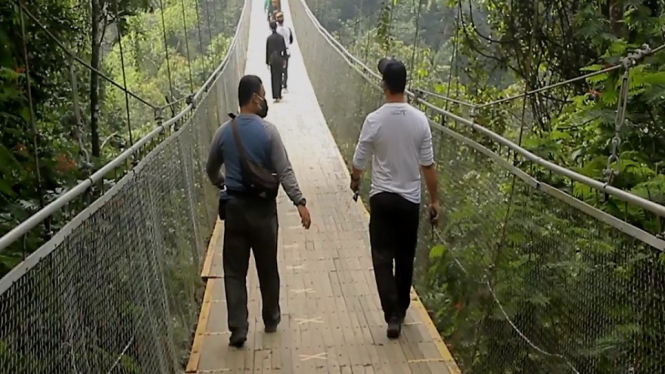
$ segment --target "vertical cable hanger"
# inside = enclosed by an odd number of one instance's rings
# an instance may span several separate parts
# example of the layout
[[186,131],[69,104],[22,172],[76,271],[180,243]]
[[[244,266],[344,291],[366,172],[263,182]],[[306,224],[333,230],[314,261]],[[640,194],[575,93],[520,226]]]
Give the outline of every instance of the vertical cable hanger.
[[[31,127],[35,170],[37,181],[37,190],[40,210],[44,208],[43,182],[41,176],[39,157],[39,135],[37,127],[31,89],[30,66],[28,57],[27,42],[27,38],[25,28],[25,22],[23,9],[23,5],[20,0],[18,0],[19,16],[23,51],[23,55],[25,66],[26,85],[29,110],[29,118]],[[44,236],[49,239],[51,235],[50,218],[46,218],[44,221]]]
[[163,38],[165,51],[165,56],[167,67],[167,71],[170,93],[171,97],[170,100],[166,100],[168,105],[168,102],[174,100],[174,89],[170,65],[170,60],[168,48],[167,34],[166,30],[164,13],[165,11],[164,4],[164,0],[159,0],[161,18]]
[[[362,16],[363,18],[363,12],[364,0],[360,0],[360,3],[358,8],[356,8],[356,19],[361,19]],[[355,37],[355,41],[359,39],[361,27],[360,22],[355,22],[354,29],[355,27],[354,33]],[[358,43],[352,43],[355,45]]]
[[[522,145],[526,116],[526,108],[528,100],[528,93],[530,90],[530,83],[532,82],[526,81],[525,88],[522,106],[521,119],[520,129],[518,139],[518,145],[521,146]],[[530,40],[529,49],[529,54],[531,54],[535,43],[536,33],[538,25],[538,0],[534,0],[533,4],[534,8],[533,22],[531,32],[532,32]],[[534,69],[532,58],[527,61],[528,67],[528,72],[531,73]],[[515,151],[513,154],[513,163],[516,164],[517,162],[517,154]],[[538,71],[539,67],[537,65],[534,70]]]
[[367,61],[369,57],[369,46],[371,41],[372,29],[372,17],[373,13],[370,13],[368,20],[367,35],[366,39],[365,48],[364,61]]
[[71,86],[73,97],[73,107],[76,120],[76,127],[75,134],[79,148],[79,156],[83,158],[83,165],[86,171],[85,175],[89,175],[92,166],[90,162],[90,156],[85,146],[83,139],[83,123],[79,103],[79,99],[78,84],[75,69],[74,60],[69,55],[68,59],[70,71]]
[[[212,39],[213,41],[211,26],[210,15],[209,2],[208,0],[204,0],[205,6],[206,19],[206,23],[208,31],[208,39],[209,37],[208,44],[206,50],[206,54],[210,52],[209,51],[212,45]],[[214,70],[214,60],[210,59],[210,70],[209,74],[213,72]]]
[[123,84],[125,96],[126,112],[128,131],[130,146],[134,144],[133,140],[130,111],[129,96],[127,89],[127,83],[125,66],[123,48],[123,38],[120,25],[119,10],[119,4],[120,0],[116,0],[114,4],[115,15],[116,21],[116,27],[118,35],[118,42],[120,55],[121,65],[123,80]]
[[[457,55],[458,45],[459,43],[458,38],[460,23],[461,11],[457,8],[457,15],[455,21],[455,35],[453,39],[453,49],[450,60],[448,81],[446,89],[446,96],[450,98],[450,92],[452,80],[453,70],[453,64],[455,67],[456,78],[457,78],[458,66]],[[444,108],[446,110],[448,110],[449,101],[445,99]],[[458,85],[456,82],[456,93],[455,98],[458,99]],[[443,117],[445,122],[445,115],[444,117]]]
[[191,64],[191,57],[189,45],[187,27],[186,16],[186,12],[184,2],[184,0],[180,0],[181,5],[183,22],[183,29],[187,56],[188,69],[189,73],[190,87],[190,93],[194,91],[194,87],[192,71]]
[[195,5],[196,16],[197,20],[197,26],[199,42],[199,52],[201,56],[205,56],[205,51],[201,27],[201,21],[199,9],[199,1],[197,1]]
[[413,86],[414,78],[413,72],[414,74],[415,61],[417,53],[418,44],[419,38],[419,31],[421,12],[423,0],[419,0],[418,2],[417,15],[415,21],[415,28],[414,39],[411,58],[410,65],[410,69],[409,80],[410,90]]
[[386,28],[387,35],[386,36],[388,44],[388,51],[391,55],[392,54],[393,48],[393,44],[391,28],[393,20],[395,4],[394,1],[396,0],[388,0],[390,9],[388,21]]

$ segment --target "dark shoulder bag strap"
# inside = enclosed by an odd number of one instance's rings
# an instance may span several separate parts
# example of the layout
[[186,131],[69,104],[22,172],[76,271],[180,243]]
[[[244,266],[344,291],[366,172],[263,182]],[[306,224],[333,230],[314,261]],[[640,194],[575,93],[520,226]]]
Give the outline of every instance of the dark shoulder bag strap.
[[236,119],[234,116],[231,123],[234,139],[235,144],[239,154],[239,157],[241,165],[245,170],[248,170],[248,167],[247,160],[244,148],[240,139],[239,133],[237,128]]

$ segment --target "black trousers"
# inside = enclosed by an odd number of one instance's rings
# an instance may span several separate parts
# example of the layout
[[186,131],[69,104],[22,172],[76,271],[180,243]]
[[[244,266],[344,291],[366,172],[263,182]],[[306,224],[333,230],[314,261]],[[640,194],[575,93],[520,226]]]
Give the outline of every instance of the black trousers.
[[288,69],[290,56],[287,56],[285,62],[285,64],[282,75],[282,85],[285,90],[287,87],[288,73]]
[[278,99],[282,97],[282,75],[284,70],[283,66],[283,62],[280,61],[275,63],[271,64],[271,83],[272,93],[273,99]]
[[246,335],[248,330],[247,288],[246,283],[251,249],[254,255],[261,293],[262,301],[262,316],[265,325],[273,325],[280,322],[280,308],[279,303],[280,281],[277,256],[278,222],[276,202],[256,197],[242,196],[233,198],[226,203],[226,213],[223,250],[223,264],[229,331],[233,334]]
[[[370,222],[369,227],[372,258],[377,286],[386,323],[393,317],[404,318],[410,303],[410,291],[412,282],[419,221],[419,204],[412,203],[397,194],[389,193],[380,193],[370,197]],[[393,260],[395,264],[393,273]]]

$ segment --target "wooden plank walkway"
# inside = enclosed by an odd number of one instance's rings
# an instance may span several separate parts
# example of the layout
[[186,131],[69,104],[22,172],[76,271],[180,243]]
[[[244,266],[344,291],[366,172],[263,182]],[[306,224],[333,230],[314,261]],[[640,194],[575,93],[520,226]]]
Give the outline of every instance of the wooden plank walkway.
[[[276,334],[264,334],[260,310],[260,293],[253,260],[248,277],[249,320],[250,324],[248,339],[244,349],[229,348],[221,252],[223,225],[219,221],[212,240],[202,275],[208,280],[205,298],[187,371],[202,373],[364,373],[460,373],[456,365],[415,293],[400,338],[392,342],[387,338],[372,268],[368,235],[368,215],[361,202],[355,203],[348,188],[349,179],[348,172],[321,113],[298,47],[297,42],[292,46],[289,73],[289,90],[280,104],[269,101],[269,118],[279,129],[312,215],[312,226],[308,232],[301,227],[297,211],[282,191],[278,199],[282,321]],[[261,0],[253,0],[250,43],[246,73],[260,75],[271,99],[269,73],[264,63],[265,41],[268,31]],[[289,5],[283,0],[285,18],[290,25]]]

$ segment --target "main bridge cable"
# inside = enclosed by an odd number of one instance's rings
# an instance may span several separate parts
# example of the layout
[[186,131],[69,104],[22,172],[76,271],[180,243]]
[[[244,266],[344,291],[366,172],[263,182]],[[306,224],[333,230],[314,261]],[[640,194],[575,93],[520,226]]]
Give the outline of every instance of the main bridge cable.
[[52,33],[40,22],[38,18],[31,13],[23,4],[22,1],[14,0],[14,3],[21,8],[25,15],[27,15],[52,41],[69,56],[89,70],[97,73],[104,80],[126,93],[140,102],[154,110],[160,109],[157,105],[153,104],[134,93],[126,89],[119,83],[115,81],[77,56],[72,52]]

